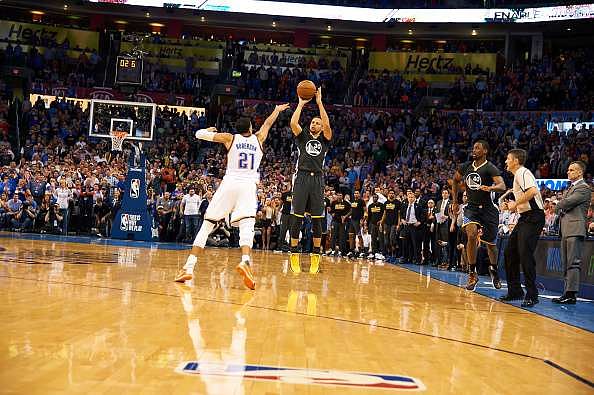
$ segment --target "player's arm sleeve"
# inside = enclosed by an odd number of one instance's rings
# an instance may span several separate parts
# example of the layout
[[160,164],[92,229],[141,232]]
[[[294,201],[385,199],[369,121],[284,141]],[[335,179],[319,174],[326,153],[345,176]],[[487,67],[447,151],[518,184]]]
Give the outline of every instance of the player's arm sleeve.
[[495,166],[491,164],[491,165],[489,168],[489,174],[493,177],[501,176],[501,173],[499,169]]

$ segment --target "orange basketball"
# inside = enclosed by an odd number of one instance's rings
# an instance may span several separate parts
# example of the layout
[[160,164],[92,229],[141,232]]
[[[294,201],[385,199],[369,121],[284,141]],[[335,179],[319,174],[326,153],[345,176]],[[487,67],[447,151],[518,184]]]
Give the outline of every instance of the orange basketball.
[[305,100],[311,99],[315,96],[317,88],[313,82],[309,80],[302,80],[297,86],[297,93],[299,97]]

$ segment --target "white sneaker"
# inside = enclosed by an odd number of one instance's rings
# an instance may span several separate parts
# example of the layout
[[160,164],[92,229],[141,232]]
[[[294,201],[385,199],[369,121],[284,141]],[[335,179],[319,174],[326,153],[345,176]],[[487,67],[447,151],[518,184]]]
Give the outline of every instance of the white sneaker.
[[329,256],[334,256],[335,255],[335,251],[333,250],[329,252],[328,255]]
[[342,257],[342,254],[339,250],[336,254],[336,257]]
[[379,260],[383,260],[386,258],[380,253],[376,253],[375,255],[375,259]]
[[369,259],[373,259],[374,258],[374,254],[372,253],[371,253],[366,257]]

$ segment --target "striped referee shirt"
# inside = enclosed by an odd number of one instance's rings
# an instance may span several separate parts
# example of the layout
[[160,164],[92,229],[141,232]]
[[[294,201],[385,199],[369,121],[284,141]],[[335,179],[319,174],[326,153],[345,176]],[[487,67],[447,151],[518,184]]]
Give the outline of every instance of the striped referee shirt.
[[535,196],[527,202],[525,202],[517,206],[517,212],[521,214],[533,210],[543,210],[544,207],[542,197],[534,176],[532,172],[525,167],[521,166],[516,172],[514,176],[513,187],[513,193],[516,201],[529,189],[532,187],[536,188],[537,192]]

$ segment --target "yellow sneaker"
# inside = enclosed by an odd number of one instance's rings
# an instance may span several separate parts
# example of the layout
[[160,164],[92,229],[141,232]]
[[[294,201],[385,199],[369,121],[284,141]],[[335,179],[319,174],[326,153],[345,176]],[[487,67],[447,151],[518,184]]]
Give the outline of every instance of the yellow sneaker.
[[297,274],[301,273],[300,260],[299,254],[295,253],[291,253],[289,258],[291,271],[295,274]]
[[175,282],[179,282],[183,283],[183,282],[192,280],[193,276],[192,274],[184,272],[186,271],[183,268],[179,270],[174,280]]
[[311,254],[310,257],[310,268],[309,272],[312,274],[316,274],[319,273],[320,269],[320,261],[321,257],[320,254]]

